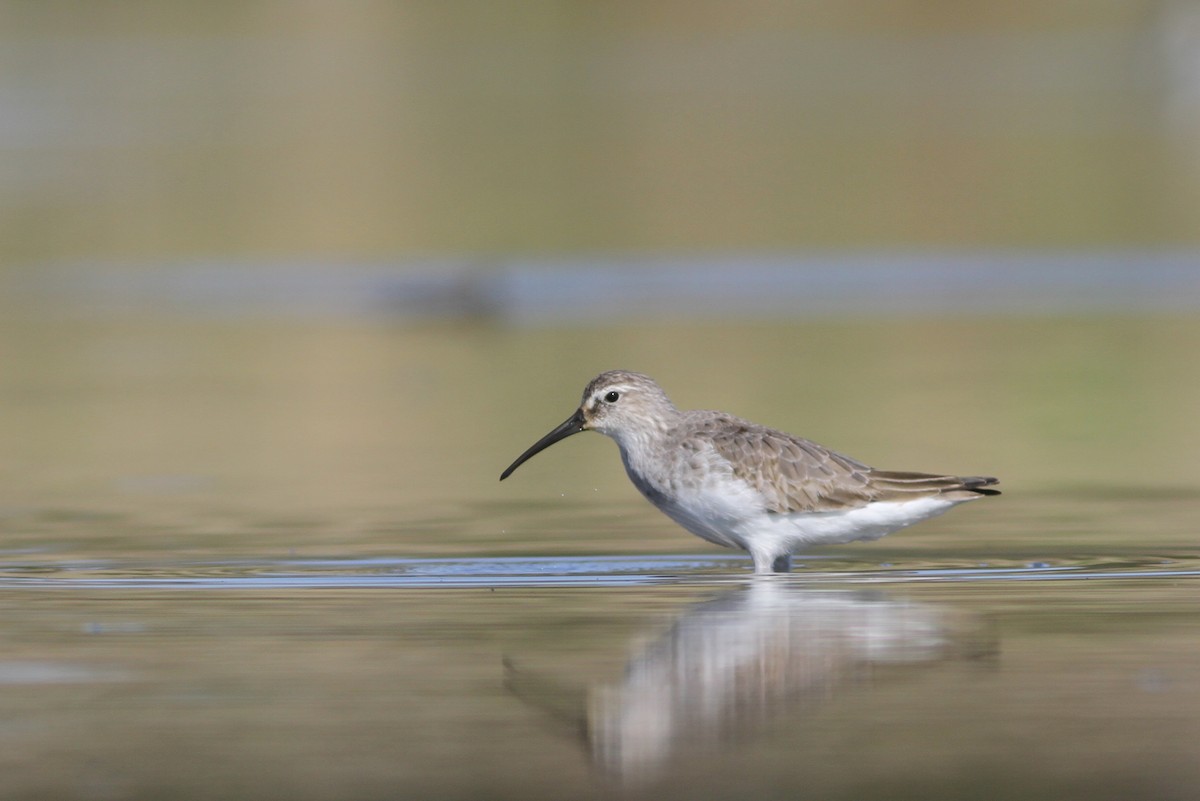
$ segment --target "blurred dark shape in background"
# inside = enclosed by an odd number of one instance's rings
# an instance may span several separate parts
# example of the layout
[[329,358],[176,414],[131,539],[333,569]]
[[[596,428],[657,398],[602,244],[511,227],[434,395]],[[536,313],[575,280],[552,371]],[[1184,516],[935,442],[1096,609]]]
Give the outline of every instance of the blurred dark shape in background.
[[[1145,281],[1179,301],[1178,282],[1138,256],[1143,250],[1185,252],[1200,243],[1200,10],[1191,2],[884,4],[865,7],[815,1],[802,3],[502,4],[413,3],[75,4],[6,3],[0,7],[0,238],[0,288],[63,286],[110,295],[123,283],[131,298],[191,294],[193,311],[227,296],[254,298],[256,285],[274,299],[308,293],[341,310],[514,315],[503,296],[538,285],[510,275],[529,257],[544,271],[578,276],[580,290],[621,281],[597,276],[668,253],[667,282],[706,285],[721,268],[763,275],[763,263],[811,278],[819,297],[830,270],[852,274],[846,285],[888,286],[874,271],[896,270],[920,282],[924,268],[883,254],[935,254],[933,297],[950,271],[950,287],[1026,287],[1032,264],[1084,289]],[[1080,251],[1116,257],[997,260],[994,254]],[[1025,295],[1041,311],[1049,304],[1037,281]],[[781,312],[775,286],[763,295],[769,314]],[[346,301],[364,288],[381,293],[378,302]],[[1169,272],[1196,272],[1196,264],[1174,259]],[[873,254],[864,258],[820,258],[843,251]],[[743,296],[732,312],[756,312]],[[953,288],[968,312],[977,305]]]

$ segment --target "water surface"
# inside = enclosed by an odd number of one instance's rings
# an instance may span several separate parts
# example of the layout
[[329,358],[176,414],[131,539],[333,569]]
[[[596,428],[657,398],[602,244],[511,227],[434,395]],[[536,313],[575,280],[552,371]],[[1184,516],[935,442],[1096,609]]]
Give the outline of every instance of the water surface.
[[[1200,595],[1197,379],[1186,367],[1200,340],[1195,320],[1168,316],[1067,319],[900,320],[779,325],[511,331],[483,326],[409,326],[336,322],[6,318],[0,516],[0,796],[15,798],[698,798],[1191,798],[1200,781]],[[683,406],[715,406],[806,434],[879,465],[1000,474],[1007,492],[875,543],[826,548],[801,557],[792,576],[753,579],[746,559],[688,536],[635,496],[603,437],[577,437],[546,451],[500,486],[499,469],[569,412],[590,374],[618,365],[655,373]]]

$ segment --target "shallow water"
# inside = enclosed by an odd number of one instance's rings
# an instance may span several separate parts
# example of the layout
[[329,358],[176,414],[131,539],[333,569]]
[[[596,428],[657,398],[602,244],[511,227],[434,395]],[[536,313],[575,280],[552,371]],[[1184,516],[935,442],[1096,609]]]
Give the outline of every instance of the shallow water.
[[[721,328],[704,360],[676,361],[698,332],[686,327],[528,331],[290,322],[6,320],[3,496],[0,505],[0,796],[16,798],[398,798],[1192,798],[1200,781],[1200,560],[1196,409],[1200,384],[1183,366],[1200,343],[1200,324],[1176,317],[1104,320],[899,321]],[[618,364],[658,373],[682,405],[714,405],[809,435],[880,465],[999,473],[1007,492],[880,541],[803,554],[792,576],[753,579],[747,559],[691,538],[635,496],[603,438],[577,437],[540,455],[501,486],[497,473],[523,448],[567,415],[589,374]],[[740,356],[748,349],[790,366],[786,374],[756,369]]]
[[1200,775],[1195,749],[1200,735],[1199,560],[1193,555],[1109,553],[1011,567],[883,565],[815,558],[790,577],[750,578],[742,561],[718,556],[546,559],[378,559],[76,564],[8,569],[0,581],[4,657],[0,661],[3,755],[8,797],[248,796],[289,798],[346,797],[796,797],[1191,797]]

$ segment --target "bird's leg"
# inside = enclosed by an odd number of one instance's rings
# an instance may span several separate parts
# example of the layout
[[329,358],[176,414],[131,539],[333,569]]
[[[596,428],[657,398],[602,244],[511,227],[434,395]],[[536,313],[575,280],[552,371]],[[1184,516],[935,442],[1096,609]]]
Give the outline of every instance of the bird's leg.
[[751,554],[756,574],[789,573],[791,566],[791,555],[787,553],[780,555],[772,551],[752,551]]

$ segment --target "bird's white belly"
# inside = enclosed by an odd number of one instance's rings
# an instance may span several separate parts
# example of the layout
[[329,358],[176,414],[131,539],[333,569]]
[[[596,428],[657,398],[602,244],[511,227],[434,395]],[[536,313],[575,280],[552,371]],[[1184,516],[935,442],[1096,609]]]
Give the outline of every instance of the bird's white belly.
[[697,496],[676,498],[656,504],[661,510],[688,531],[706,540],[722,546],[748,550],[748,542],[743,535],[742,523],[746,519],[736,505],[724,503],[716,496]]
[[760,500],[748,492],[720,493],[703,493],[697,492],[658,502],[659,508],[689,531],[709,541],[729,547],[779,554],[794,552],[811,546],[877,539],[907,526],[941,514],[960,502],[937,497],[926,497],[903,502],[875,502],[856,508],[824,512],[803,512],[784,514],[767,513]]
[[742,482],[711,482],[701,485],[668,491],[659,487],[634,470],[628,469],[628,475],[640,492],[660,510],[688,531],[706,540],[722,546],[748,550],[748,542],[742,537],[741,526],[746,520],[763,514],[763,503],[760,495]]
[[941,514],[962,501],[945,499],[941,497],[924,497],[908,501],[885,501],[873,502],[861,507],[825,512],[796,513],[779,515],[763,515],[761,520],[747,521],[747,526],[786,541],[790,550],[810,545],[834,544],[877,539],[902,528]]

